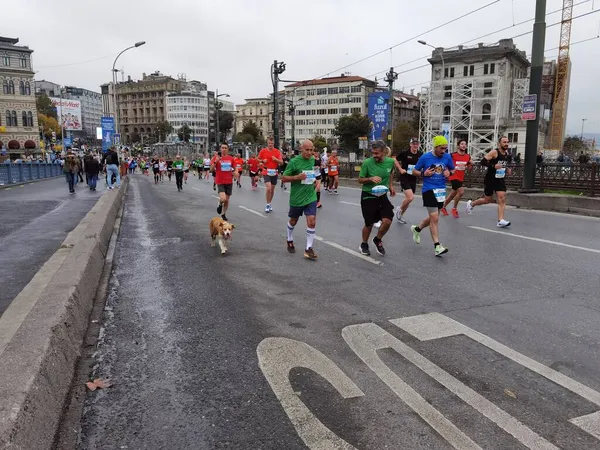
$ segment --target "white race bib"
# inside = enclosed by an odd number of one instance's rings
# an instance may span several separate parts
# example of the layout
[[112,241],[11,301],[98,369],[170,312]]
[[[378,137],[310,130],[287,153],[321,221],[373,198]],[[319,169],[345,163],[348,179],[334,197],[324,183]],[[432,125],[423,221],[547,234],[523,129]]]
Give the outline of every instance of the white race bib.
[[408,175],[412,175],[413,174],[413,170],[415,166],[414,164],[409,164],[407,169],[407,173]]
[[221,169],[219,169],[223,172],[229,172],[232,170],[232,166],[230,161],[221,161]]
[[496,178],[505,178],[506,173],[506,169],[504,168],[500,168],[502,169],[496,169],[495,179]]
[[455,167],[457,171],[465,171],[466,169],[467,162],[463,161],[457,161],[455,164],[456,167]]
[[334,172],[338,171],[337,170],[337,166],[333,166],[332,164],[331,169],[331,171]]
[[277,169],[267,169],[267,175],[270,176],[276,176],[277,174]]
[[325,174],[327,174],[329,170],[330,169],[326,168],[324,170]]
[[306,178],[300,183],[307,185],[314,184],[316,179],[316,175],[314,170],[303,170],[302,173],[306,174]]
[[446,189],[444,188],[440,188],[436,189],[433,189],[433,192],[437,202],[439,203],[443,203],[445,201],[446,197]]

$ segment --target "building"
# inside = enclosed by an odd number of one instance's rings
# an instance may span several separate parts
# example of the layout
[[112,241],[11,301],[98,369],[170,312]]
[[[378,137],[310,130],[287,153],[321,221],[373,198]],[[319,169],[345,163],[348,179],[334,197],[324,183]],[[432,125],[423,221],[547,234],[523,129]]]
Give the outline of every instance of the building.
[[420,109],[420,102],[419,97],[414,95],[414,90],[411,90],[410,94],[400,91],[394,90],[393,95],[394,95],[393,108],[393,122],[392,126],[393,128],[399,123],[403,122],[414,123],[418,121]]
[[209,122],[208,109],[208,92],[205,84],[198,82],[188,82],[180,93],[171,93],[167,94],[166,99],[167,120],[173,128],[173,132],[169,137],[168,141],[175,142],[178,140],[178,133],[181,127],[185,125],[191,128],[192,132],[190,141],[199,144],[201,149],[208,149]]
[[18,45],[20,39],[16,38],[0,37],[0,83],[2,87],[0,98],[0,148],[5,148],[16,153],[26,148],[31,149],[38,147],[39,139],[39,133],[36,107],[34,73],[32,65],[32,55],[33,51],[26,46]]
[[[518,50],[511,39],[503,39],[494,45],[486,46],[481,43],[471,47],[459,46],[451,49],[435,48],[429,61],[431,65],[431,84],[421,92],[420,134],[425,146],[430,146],[434,135],[445,134],[453,147],[459,138],[467,140],[470,153],[476,157],[495,147],[500,136],[505,135],[509,138],[512,152],[518,152],[524,155],[526,122],[521,119],[523,97],[527,94],[529,86],[528,71],[530,64],[524,51]],[[543,144],[548,121],[540,120],[540,146]],[[541,118],[544,111],[539,111]]]
[[45,80],[35,80],[35,92],[36,96],[41,95],[45,95],[48,97],[60,97],[61,93],[61,85]]
[[[85,89],[66,85],[61,96],[65,99],[81,101],[81,109],[83,134],[88,140],[96,139],[96,129],[101,126],[101,119],[103,111],[102,95],[100,93]],[[77,138],[77,131],[75,135]]]
[[[180,93],[185,82],[162,74],[158,71],[149,75],[143,74],[142,80],[134,81],[129,76],[127,81],[117,83],[116,88],[119,117],[119,128],[122,138],[122,142],[129,143],[139,138],[143,143],[157,138],[158,134],[156,124],[167,119],[166,108],[166,97],[168,93]],[[106,112],[107,103],[106,96],[108,92],[103,89],[103,108]]]
[[114,116],[114,110],[113,87],[113,83],[105,83],[100,86],[101,90],[102,108],[102,115],[105,117]]
[[271,97],[262,97],[260,98],[251,98],[245,99],[246,104],[237,105],[237,110],[235,124],[235,129],[236,133],[241,133],[245,125],[250,122],[255,123],[261,132],[262,136],[266,138],[269,134],[269,131],[271,127],[270,122],[271,122],[269,113]]
[[[376,90],[376,82],[362,77],[342,74],[342,76],[296,82],[285,87],[285,99],[288,107],[285,108],[285,137],[291,141],[293,135],[296,142],[319,135],[331,141],[335,139],[333,132],[340,117],[356,112],[366,115],[368,110],[368,95]],[[292,129],[292,121],[294,121],[294,129]]]
[[219,111],[226,111],[231,113],[235,115],[235,105],[231,102],[224,99],[224,97],[228,97],[228,95],[221,96],[221,94],[217,94],[213,91],[208,91],[209,122],[209,148],[211,143],[216,143],[216,95],[220,95],[218,101],[220,107]]

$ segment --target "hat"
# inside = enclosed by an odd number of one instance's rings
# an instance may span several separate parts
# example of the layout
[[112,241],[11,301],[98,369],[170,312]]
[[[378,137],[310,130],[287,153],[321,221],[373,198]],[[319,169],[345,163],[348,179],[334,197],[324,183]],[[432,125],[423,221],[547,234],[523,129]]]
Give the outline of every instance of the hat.
[[414,137],[410,139],[410,144],[416,143],[420,143],[420,140],[418,138]]
[[439,135],[440,136],[435,136],[433,140],[433,147],[436,147],[444,145],[448,145],[448,143],[447,139],[443,136]]

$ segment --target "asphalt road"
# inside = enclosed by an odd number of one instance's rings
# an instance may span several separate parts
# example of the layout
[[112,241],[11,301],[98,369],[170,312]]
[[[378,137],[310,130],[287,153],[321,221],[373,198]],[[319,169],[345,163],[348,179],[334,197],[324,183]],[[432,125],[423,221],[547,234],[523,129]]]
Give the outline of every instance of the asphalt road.
[[0,278],[2,285],[0,292],[0,315],[27,284],[39,269],[59,247],[69,232],[73,230],[94,205],[103,192],[104,183],[100,182],[98,191],[90,192],[85,183],[79,183],[76,188],[76,194],[70,196],[65,178],[59,177],[27,184],[0,189]]
[[[217,207],[212,186],[193,178],[179,194],[173,182],[153,186],[151,179],[136,174],[128,189],[103,331],[98,351],[96,376],[113,380],[113,388],[87,393],[80,449],[300,449],[357,448],[361,449],[534,448],[600,449],[600,393],[600,278],[600,220],[591,218],[509,209],[510,230],[497,230],[494,206],[477,207],[472,216],[442,218],[440,239],[451,251],[437,259],[428,233],[423,233],[421,246],[413,243],[408,225],[394,224],[384,240],[387,256],[359,257],[361,220],[358,189],[342,188],[339,196],[325,196],[317,220],[316,262],[303,259],[304,223],[294,233],[299,252],[290,256],[284,246],[288,194],[277,188],[273,214],[264,215],[264,188],[252,193],[246,176],[243,189],[235,188],[228,217],[236,226],[227,257],[210,247],[208,224]],[[417,224],[426,214],[417,198],[406,217]]]

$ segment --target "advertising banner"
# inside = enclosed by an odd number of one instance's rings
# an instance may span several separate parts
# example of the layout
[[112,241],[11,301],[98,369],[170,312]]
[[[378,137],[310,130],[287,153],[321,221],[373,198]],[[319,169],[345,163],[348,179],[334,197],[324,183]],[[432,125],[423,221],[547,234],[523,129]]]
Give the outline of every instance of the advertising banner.
[[385,139],[386,135],[385,133],[387,128],[388,116],[390,111],[389,92],[377,92],[369,94],[368,102],[368,116],[372,124],[372,140]]
[[102,149],[105,153],[113,144],[113,138],[115,130],[114,121],[114,117],[101,117],[102,139]]
[[81,102],[77,100],[72,100],[56,98],[50,98],[52,105],[56,108],[58,120],[65,130],[74,131],[82,131]]

